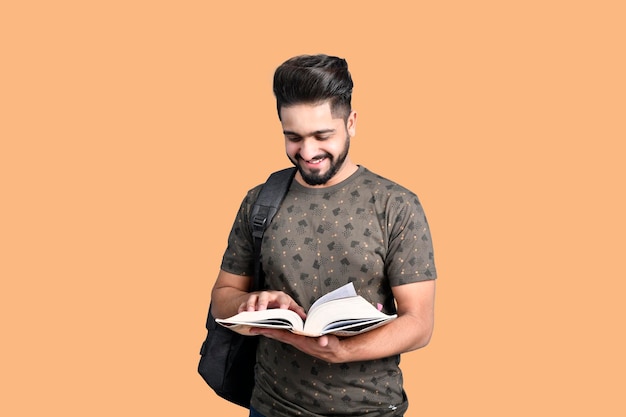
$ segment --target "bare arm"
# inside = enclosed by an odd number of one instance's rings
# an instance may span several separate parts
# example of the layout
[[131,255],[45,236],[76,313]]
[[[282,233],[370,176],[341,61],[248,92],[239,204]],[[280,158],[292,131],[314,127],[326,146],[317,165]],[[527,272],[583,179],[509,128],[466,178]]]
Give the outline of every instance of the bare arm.
[[424,347],[429,343],[434,328],[434,313],[435,281],[431,280],[393,287],[393,293],[396,300],[398,312],[398,318],[386,325],[368,332],[355,336],[341,339],[331,335],[322,336],[318,338],[311,338],[296,335],[284,330],[262,329],[253,329],[254,333],[262,334],[292,345],[304,352],[329,362],[339,363],[382,358]]
[[293,310],[303,318],[305,317],[304,309],[297,304],[292,298],[282,291],[265,291],[247,292],[251,285],[252,276],[242,276],[230,273],[220,269],[218,277],[214,285],[211,296],[212,313],[217,318],[226,318],[245,310],[249,311],[260,310],[264,310],[268,308],[286,308]]

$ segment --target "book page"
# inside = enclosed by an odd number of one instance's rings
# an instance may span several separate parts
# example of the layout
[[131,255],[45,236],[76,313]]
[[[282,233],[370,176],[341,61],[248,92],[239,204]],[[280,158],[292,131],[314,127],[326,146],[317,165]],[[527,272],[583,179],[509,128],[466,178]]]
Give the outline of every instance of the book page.
[[303,326],[302,319],[294,311],[286,309],[266,309],[268,310],[246,311],[242,312],[226,319],[216,319],[216,322],[226,327],[233,327],[239,325],[260,327],[290,329],[302,330]]
[[388,315],[377,310],[375,307],[362,297],[358,296],[342,298],[334,299],[321,304],[307,316],[307,319],[304,325],[304,331],[310,335],[315,336],[336,331],[361,327],[360,332],[368,327],[367,324],[373,325],[379,322],[385,322],[397,317],[394,315]]
[[337,299],[342,298],[352,297],[357,295],[354,286],[352,282],[351,282],[321,297],[315,301],[309,310],[310,313],[319,305],[329,301]]

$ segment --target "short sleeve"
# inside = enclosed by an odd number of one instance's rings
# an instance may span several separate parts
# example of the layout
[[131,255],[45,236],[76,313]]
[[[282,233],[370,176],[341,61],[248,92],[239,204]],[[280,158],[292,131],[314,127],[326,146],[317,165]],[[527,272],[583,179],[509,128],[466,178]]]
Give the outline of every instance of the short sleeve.
[[409,283],[436,279],[437,274],[434,262],[434,253],[430,230],[423,208],[417,196],[412,192],[405,190],[398,192],[389,204],[387,214],[388,246],[385,264],[387,276],[391,286],[395,286]]
[[258,195],[261,186],[257,186],[249,191],[243,200],[240,206],[232,226],[228,239],[227,247],[222,258],[221,269],[232,274],[250,276],[254,275],[254,242],[250,230],[249,223],[249,219],[252,206]]

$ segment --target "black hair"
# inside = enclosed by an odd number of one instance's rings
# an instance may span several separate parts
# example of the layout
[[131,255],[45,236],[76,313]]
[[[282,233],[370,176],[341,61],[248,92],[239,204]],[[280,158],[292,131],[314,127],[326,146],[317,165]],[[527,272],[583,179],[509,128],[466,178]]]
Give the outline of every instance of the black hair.
[[279,120],[281,108],[297,104],[316,104],[330,100],[331,113],[335,116],[347,119],[351,111],[351,102],[353,83],[346,60],[342,58],[321,54],[316,55],[301,55],[289,59],[279,66],[274,73],[273,89],[277,102],[277,108]]

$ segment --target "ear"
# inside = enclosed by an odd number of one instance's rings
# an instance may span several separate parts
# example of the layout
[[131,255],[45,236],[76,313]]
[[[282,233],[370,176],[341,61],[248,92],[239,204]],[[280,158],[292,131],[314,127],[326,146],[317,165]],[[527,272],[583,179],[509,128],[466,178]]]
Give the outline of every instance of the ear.
[[356,135],[356,127],[357,115],[356,111],[352,110],[347,120],[346,124],[346,128],[349,136],[352,137]]

